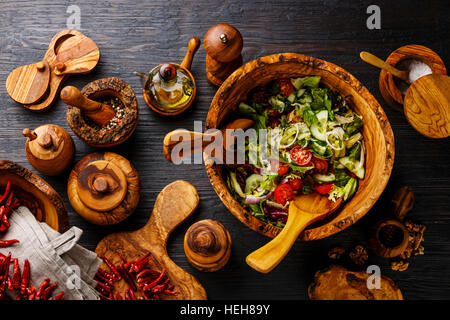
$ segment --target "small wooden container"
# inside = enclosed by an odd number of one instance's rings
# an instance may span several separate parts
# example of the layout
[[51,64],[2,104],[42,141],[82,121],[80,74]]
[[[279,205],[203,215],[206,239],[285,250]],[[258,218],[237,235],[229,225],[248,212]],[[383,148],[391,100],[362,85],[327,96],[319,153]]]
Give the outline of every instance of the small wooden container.
[[201,271],[210,272],[217,271],[226,265],[230,257],[231,247],[231,238],[229,233],[225,226],[219,222],[211,219],[207,219],[198,222],[192,225],[185,234],[184,243],[184,247],[186,258],[192,266]]
[[[112,77],[112,78],[99,79],[88,84],[80,92],[85,98],[74,97],[73,100],[63,97],[64,87],[61,97],[65,102],[69,104],[66,116],[67,121],[71,129],[81,140],[94,147],[105,148],[116,146],[121,144],[131,137],[137,125],[138,121],[139,113],[137,100],[135,94],[130,85],[120,79]],[[111,129],[106,127],[101,127],[94,122],[86,110],[91,110],[92,99],[98,101],[106,97],[114,97],[119,99],[123,107],[121,119],[113,119],[114,125]],[[92,112],[95,114],[101,114],[105,112],[101,107],[99,112]],[[77,104],[81,101],[83,105],[74,106],[70,103]]]
[[[421,61],[427,64],[431,69],[434,74],[439,74],[446,75],[447,73],[445,65],[441,58],[433,51],[426,47],[419,45],[407,45],[397,49],[389,55],[386,61],[389,64],[395,67],[403,61],[411,59]],[[404,112],[403,111],[404,96],[398,86],[398,80],[390,73],[384,70],[381,70],[379,78],[379,84],[380,92],[387,103],[389,105],[396,110]]]
[[241,53],[243,48],[243,39],[241,33],[234,27],[228,24],[217,24],[209,29],[204,38],[204,46],[207,54],[206,59],[206,70],[208,79],[214,86],[220,86],[231,73],[241,66],[243,61]]
[[396,220],[392,219],[386,219],[380,221],[372,227],[371,232],[369,243],[373,251],[378,255],[385,258],[391,258],[396,257],[403,253],[408,246],[409,238],[409,233],[404,224]]
[[77,163],[75,167],[70,174],[68,184],[68,196],[74,210],[87,220],[92,223],[99,225],[109,225],[118,223],[122,221],[134,212],[138,204],[140,195],[140,183],[138,173],[128,160],[117,154],[109,152],[102,153],[94,153],[87,156]]
[[27,138],[25,146],[26,155],[30,164],[38,171],[46,175],[53,176],[58,175],[66,171],[73,161],[75,152],[75,145],[69,133],[61,127],[53,124],[46,124],[35,129],[32,133],[30,129],[23,129],[23,135]]

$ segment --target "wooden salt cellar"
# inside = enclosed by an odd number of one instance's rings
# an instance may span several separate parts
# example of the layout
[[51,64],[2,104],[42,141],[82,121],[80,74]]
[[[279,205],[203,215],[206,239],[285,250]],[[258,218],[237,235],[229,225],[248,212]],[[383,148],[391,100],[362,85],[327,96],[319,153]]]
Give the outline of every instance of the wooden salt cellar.
[[[61,98],[68,106],[66,118],[70,128],[78,137],[89,145],[100,148],[106,148],[116,146],[121,144],[131,137],[137,125],[138,121],[139,113],[137,100],[135,94],[130,85],[120,79],[112,77],[112,78],[99,79],[88,84],[80,91],[73,87],[65,87],[61,93]],[[99,102],[95,101],[106,97],[115,97],[119,99],[123,108],[123,117],[117,119],[112,128],[108,128],[108,123],[114,120],[115,113],[110,106]]]
[[140,193],[140,183],[138,173],[128,160],[117,154],[109,152],[102,153],[94,153],[84,157],[81,161],[76,164],[69,177],[68,188],[68,196],[73,208],[84,218],[90,222],[99,225],[109,225],[118,223],[122,221],[134,212],[139,201]]
[[396,191],[391,202],[391,218],[383,219],[376,223],[371,229],[369,243],[373,251],[378,255],[385,258],[393,258],[402,254],[408,246],[409,238],[409,233],[402,221],[403,221],[407,213],[413,208],[414,202],[414,196],[410,188],[406,187],[402,187]]
[[206,59],[206,70],[208,79],[214,86],[220,86],[231,73],[241,66],[243,61],[241,53],[243,48],[243,39],[241,33],[234,27],[228,24],[217,24],[209,29],[204,38],[204,46],[207,54]]
[[73,141],[68,132],[59,126],[51,124],[47,124],[36,128],[33,132],[29,129],[24,129],[22,133],[27,138],[25,148],[26,153],[28,160],[33,167],[40,172],[46,175],[53,176],[58,175],[66,171],[73,161],[75,153],[75,146]]
[[10,73],[6,82],[6,88],[8,93],[14,101],[24,105],[24,107],[32,111],[41,112],[48,110],[53,104],[63,83],[70,75],[85,74],[93,70],[100,58],[100,51],[94,41],[76,30],[63,30],[55,35],[52,39],[45,55],[43,59],[39,62],[17,68]]
[[210,272],[217,271],[226,265],[230,257],[231,247],[231,238],[229,233],[225,226],[219,222],[211,219],[207,219],[198,222],[192,225],[185,234],[184,243],[184,250],[187,259],[192,266],[201,271]]
[[[433,51],[426,47],[419,45],[406,45],[399,48],[390,54],[386,61],[389,64],[395,67],[402,61],[409,59],[413,59],[421,61],[427,64],[431,69],[434,74],[446,75],[447,73],[445,65],[441,58]],[[390,73],[382,69],[379,76],[379,84],[380,92],[388,105],[398,111],[403,111],[404,96],[398,87],[394,76]]]

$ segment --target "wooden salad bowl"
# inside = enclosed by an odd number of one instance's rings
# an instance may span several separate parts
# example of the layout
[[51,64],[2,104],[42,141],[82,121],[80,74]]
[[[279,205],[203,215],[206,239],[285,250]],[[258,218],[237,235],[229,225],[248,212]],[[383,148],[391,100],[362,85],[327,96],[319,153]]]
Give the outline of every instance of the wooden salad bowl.
[[[245,101],[249,92],[258,85],[266,84],[272,80],[279,78],[303,77],[309,75],[316,75],[321,76],[321,84],[337,91],[345,97],[355,111],[364,118],[363,132],[366,148],[366,175],[364,180],[359,181],[359,187],[356,194],[338,210],[324,219],[316,222],[308,227],[297,239],[305,241],[324,238],[341,231],[353,224],[367,213],[378,199],[385,188],[392,170],[395,152],[393,132],[385,113],[378,102],[362,84],[353,76],[345,70],[331,63],[319,59],[296,53],[282,53],[262,57],[245,64],[234,72],[220,87],[214,97],[206,121],[206,130],[212,128],[220,128],[229,121],[238,117],[238,106],[240,102]],[[242,222],[252,229],[272,238],[276,236],[282,229],[263,222],[252,215],[233,197],[227,186],[224,176],[223,165],[214,164],[204,154],[206,170],[212,185],[225,206]]]
[[0,190],[3,191],[8,181],[11,182],[14,193],[24,206],[28,208],[35,216],[38,221],[45,222],[52,228],[61,233],[67,231],[69,227],[68,215],[63,201],[59,194],[46,182],[41,178],[26,168],[12,161],[0,159]]

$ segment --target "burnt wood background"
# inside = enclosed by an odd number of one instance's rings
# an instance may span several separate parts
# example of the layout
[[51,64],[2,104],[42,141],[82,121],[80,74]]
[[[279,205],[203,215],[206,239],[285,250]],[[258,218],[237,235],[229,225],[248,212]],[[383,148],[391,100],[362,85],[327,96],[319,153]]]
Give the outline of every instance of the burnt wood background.
[[[412,129],[402,114],[392,109],[383,101],[378,88],[378,70],[359,60],[359,51],[367,50],[384,59],[395,49],[406,44],[422,44],[436,51],[446,63],[450,62],[449,41],[450,1],[346,1],[338,0],[310,1],[250,1],[228,0],[132,1],[16,1],[2,0],[0,6],[0,157],[15,161],[34,171],[27,161],[24,151],[25,140],[21,134],[22,128],[54,123],[66,128],[73,136],[77,150],[76,161],[96,150],[86,145],[73,135],[65,119],[66,105],[59,100],[49,112],[40,114],[30,112],[10,99],[4,85],[9,72],[19,66],[39,61],[44,55],[52,36],[66,27],[67,7],[74,3],[81,8],[81,31],[97,43],[101,51],[101,62],[91,74],[69,78],[68,84],[80,88],[89,82],[100,78],[114,76],[127,81],[133,88],[138,98],[140,113],[139,125],[133,137],[125,144],[111,150],[127,157],[138,170],[142,185],[141,201],[136,212],[124,222],[112,227],[95,226],[85,221],[72,210],[66,194],[67,175],[52,178],[43,176],[63,197],[70,215],[70,224],[84,229],[81,245],[93,250],[100,239],[109,233],[140,228],[148,221],[157,193],[167,184],[177,179],[187,180],[197,188],[201,199],[199,208],[190,220],[181,226],[170,239],[169,253],[175,262],[196,276],[206,289],[210,299],[307,299],[307,288],[316,270],[329,264],[326,251],[337,244],[349,249],[358,243],[366,244],[368,227],[387,213],[390,198],[398,186],[409,185],[415,193],[416,203],[408,218],[426,225],[425,240],[425,255],[414,258],[407,272],[391,272],[387,260],[370,255],[370,262],[381,265],[382,273],[396,280],[406,299],[429,299],[450,298],[450,171],[450,139],[436,140],[425,138]],[[173,118],[159,116],[146,106],[142,97],[140,81],[132,72],[145,71],[162,62],[179,62],[183,59],[190,36],[203,37],[209,27],[220,22],[230,23],[240,30],[244,39],[243,61],[278,52],[299,52],[335,63],[356,76],[380,102],[388,116],[395,135],[396,149],[394,169],[387,188],[373,209],[355,225],[336,235],[323,240],[306,243],[297,243],[281,265],[268,275],[259,274],[244,263],[245,256],[269,240],[249,229],[228,212],[211,187],[203,165],[174,165],[167,162],[162,155],[162,139],[167,132],[177,128],[193,129],[193,120],[205,120],[215,89],[205,78],[205,52],[202,45],[193,62],[192,71],[198,83],[198,97],[190,111]],[[224,269],[214,273],[203,273],[191,268],[184,255],[183,236],[190,224],[206,217],[220,220],[230,231],[233,242],[231,259]],[[366,9],[372,3],[381,7],[381,30],[367,30],[366,25]]]

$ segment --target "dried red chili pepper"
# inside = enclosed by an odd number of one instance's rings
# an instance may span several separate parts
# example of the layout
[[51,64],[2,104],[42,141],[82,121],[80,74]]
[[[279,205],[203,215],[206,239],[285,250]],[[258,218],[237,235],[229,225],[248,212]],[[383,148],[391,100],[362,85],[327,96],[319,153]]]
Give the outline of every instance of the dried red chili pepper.
[[157,279],[156,279],[152,282],[151,283],[144,286],[143,289],[145,291],[149,290],[157,284],[162,278],[164,276],[165,270],[163,269]]
[[16,290],[20,288],[21,277],[21,273],[20,266],[18,260],[19,259],[14,259],[13,272],[12,280],[13,286],[14,289]]
[[14,193],[12,190],[5,204],[5,207],[9,208],[9,206],[10,208],[13,202],[14,194]]
[[175,296],[179,294],[179,292],[177,292],[166,289],[163,293],[170,295]]
[[123,298],[120,294],[120,293],[117,292],[115,296],[115,299],[118,300],[123,300]]
[[136,285],[131,276],[128,272],[123,265],[122,265],[117,268],[117,269],[121,276],[133,290],[136,290]]
[[43,293],[47,286],[49,286],[50,282],[50,278],[45,278],[38,289],[36,296],[37,299],[40,299]]
[[21,282],[20,289],[20,294],[23,295],[24,295],[28,287],[30,278],[30,268],[29,261],[26,259],[25,258]]
[[11,187],[11,183],[12,182],[8,181],[6,186],[4,194],[1,196],[0,200],[0,204],[4,203],[3,202],[7,197],[10,191]]
[[134,291],[130,288],[128,288],[125,293],[125,300],[137,300],[137,296],[136,298]]
[[43,292],[41,298],[43,300],[49,300],[47,299],[51,296],[51,292],[58,286],[58,282],[56,280],[56,282],[47,287]]
[[19,240],[15,239],[11,239],[13,240],[0,240],[0,248],[5,248],[10,246],[16,243],[19,243]]
[[111,287],[101,282],[97,282],[96,288],[98,291],[102,290],[104,292],[108,294],[111,292]]
[[0,292],[4,292],[6,287],[6,284],[9,272],[9,267],[11,259],[11,253],[9,253],[7,257],[4,259],[2,268],[0,286]]
[[97,273],[94,278],[96,281],[101,282],[110,286],[113,286],[113,281],[110,279],[105,277],[99,273]]
[[54,299],[55,300],[63,300],[65,295],[65,293],[63,292],[61,292],[55,296]]
[[117,270],[117,269],[107,258],[103,256],[104,257],[101,257],[103,260],[108,266],[112,272],[114,276],[114,279],[117,281],[121,279],[121,276]]
[[149,251],[148,253],[139,259],[133,264],[131,265],[130,270],[131,271],[133,271],[137,273],[141,272],[145,266],[151,258],[151,254]]
[[14,290],[12,280],[10,276],[8,274],[6,281],[8,290],[12,291]]

